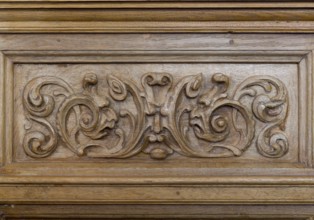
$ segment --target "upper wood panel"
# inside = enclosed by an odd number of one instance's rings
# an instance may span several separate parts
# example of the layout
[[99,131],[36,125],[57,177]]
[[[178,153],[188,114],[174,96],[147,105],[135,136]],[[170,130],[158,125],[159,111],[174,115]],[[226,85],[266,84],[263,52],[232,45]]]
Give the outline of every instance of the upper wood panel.
[[188,1],[120,1],[116,2],[112,1],[0,1],[0,32],[4,33],[21,32],[42,32],[57,33],[64,32],[68,33],[91,32],[113,33],[120,32],[126,33],[143,32],[262,32],[294,32],[312,33],[314,29],[314,14],[313,10],[314,6],[313,2],[301,2],[293,1],[285,2],[279,1],[275,2],[247,1],[249,2],[238,1],[231,4],[226,1],[217,2],[211,1],[198,1],[194,2]]

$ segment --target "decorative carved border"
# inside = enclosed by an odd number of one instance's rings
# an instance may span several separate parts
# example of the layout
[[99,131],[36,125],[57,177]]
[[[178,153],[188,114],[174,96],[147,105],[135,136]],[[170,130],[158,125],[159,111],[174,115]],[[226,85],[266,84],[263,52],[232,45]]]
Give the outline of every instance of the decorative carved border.
[[[83,91],[78,92],[73,89],[71,85],[61,78],[54,76],[43,76],[34,78],[27,83],[23,91],[23,101],[24,113],[28,121],[45,127],[50,131],[46,136],[41,129],[35,129],[27,128],[23,143],[24,152],[31,158],[46,158],[53,154],[58,146],[58,136],[75,155],[96,158],[130,158],[142,152],[150,155],[152,159],[162,160],[176,152],[182,156],[193,158],[217,158],[241,156],[252,143],[255,135],[257,136],[256,145],[257,151],[261,156],[271,158],[280,158],[288,153],[290,144],[285,133],[285,129],[289,106],[287,89],[281,80],[272,76],[258,76],[248,77],[237,86],[233,94],[228,95],[230,77],[222,73],[216,73],[211,78],[212,88],[204,91],[203,84],[204,78],[203,74],[184,76],[176,84],[170,72],[149,72],[141,75],[141,85],[138,86],[124,76],[107,75],[108,91],[103,94],[98,93],[99,78],[95,72],[87,72],[81,80]],[[130,93],[137,110],[136,115],[127,109],[116,110],[112,106],[112,102],[117,103],[125,101]],[[97,140],[106,139],[110,134],[119,140],[111,147],[103,143],[96,143]],[[68,119],[73,109],[76,120],[74,128],[68,131]],[[42,89],[49,84],[63,91],[54,90],[53,94],[43,94]],[[239,138],[229,143],[224,143],[232,134],[232,127]],[[62,94],[64,98],[59,107],[56,107],[55,94]],[[57,126],[52,125],[47,119],[56,108],[57,113],[53,120]],[[220,108],[228,108],[229,114],[215,114]],[[259,122],[265,124],[258,134],[254,125]],[[239,117],[244,119],[245,128],[236,125]],[[118,127],[120,118],[128,118],[128,123]],[[251,102],[248,106],[241,101],[246,97],[252,97]],[[184,115],[189,115],[189,122],[182,124],[181,120]],[[81,134],[90,141],[83,143],[77,138]],[[179,99],[186,97],[187,101],[182,107]],[[131,133],[125,132],[125,126],[130,126]],[[196,135],[194,141],[187,137],[192,134]],[[196,104],[188,102],[197,99]],[[199,142],[206,141],[206,147]],[[101,150],[96,153],[93,149]]]

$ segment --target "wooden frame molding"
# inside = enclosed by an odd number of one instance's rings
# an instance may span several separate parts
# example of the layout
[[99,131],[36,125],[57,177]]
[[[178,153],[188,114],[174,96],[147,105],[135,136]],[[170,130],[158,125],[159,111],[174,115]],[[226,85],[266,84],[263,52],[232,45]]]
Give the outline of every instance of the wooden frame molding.
[[218,2],[212,1],[173,1],[169,2],[161,1],[110,1],[105,0],[99,1],[61,1],[57,0],[53,1],[12,1],[0,0],[0,32],[5,33],[78,33],[83,32],[96,33],[151,33],[196,32],[200,33],[219,32],[249,32],[268,33],[272,32],[301,33],[313,33],[313,19],[314,21],[313,3],[304,1],[299,2],[289,1],[283,1],[277,2],[273,1],[267,2],[252,1],[244,2],[238,1],[231,4],[227,1],[222,1]]
[[[3,55],[4,59],[3,65],[6,70],[4,76],[6,81],[4,85],[6,99],[6,103],[13,103],[14,96],[12,91],[14,80],[14,66],[21,64],[45,64],[49,63],[54,64],[58,63],[85,64],[119,63],[120,65],[132,63],[214,63],[220,62],[233,63],[275,63],[292,64],[297,63],[299,72],[298,80],[300,83],[299,88],[305,87],[311,90],[311,78],[308,72],[310,69],[308,61],[312,59],[311,52],[305,51],[278,51],[264,52],[254,51],[253,53],[246,51],[226,51],[222,52],[208,51],[156,51],[134,52],[116,51],[112,52],[98,51],[79,52],[71,51],[62,51],[61,53],[56,51],[40,51],[40,53],[33,51],[25,51],[21,52],[15,51],[5,51]],[[298,156],[298,162],[300,167],[312,167],[312,149],[307,147],[311,140],[311,128],[309,127],[308,120],[311,116],[311,105],[305,106],[303,102],[299,102],[299,115],[300,121],[299,142],[297,145],[300,149]],[[6,112],[11,112],[11,117],[6,117],[5,123],[6,131],[6,140],[3,157],[4,165],[17,164],[17,171],[21,172],[26,166],[19,167],[14,156],[14,149],[8,146],[14,146],[13,137],[14,129],[9,126],[13,124],[14,113],[14,106],[7,105]],[[195,151],[190,155],[184,152],[180,153],[185,156],[196,157],[228,157],[234,155],[234,151],[226,150],[224,154],[220,155],[202,154],[198,155]],[[43,157],[34,151],[29,152],[28,147],[26,147],[29,156],[36,158]],[[306,100],[310,96],[303,91],[305,90],[300,90],[299,96]],[[115,156],[95,154],[96,157],[103,157],[124,158],[118,154]],[[269,155],[265,154],[266,157],[279,157],[283,156],[280,150],[278,155]],[[291,166],[283,163],[277,167]],[[76,149],[72,149],[75,154],[79,154]],[[296,161],[292,168],[297,168]],[[306,102],[311,104],[311,99]],[[53,152],[49,152],[45,157]],[[295,172],[300,174],[300,170]],[[150,151],[145,153],[151,154]],[[171,136],[166,135],[165,138]],[[232,163],[228,166],[232,167]]]
[[[282,220],[310,220],[314,219],[311,217],[313,206],[291,205],[274,205],[270,206],[264,205],[248,205],[244,207],[240,205],[172,205],[163,206],[142,204],[138,205],[96,205],[88,206],[86,204],[82,205],[14,205],[2,207],[6,214],[3,216],[7,219],[26,218],[44,218],[51,219],[55,218],[62,219],[67,219],[68,216],[86,219],[90,218],[125,219],[143,219],[143,215],[145,215],[145,219],[153,218],[154,219],[172,219],[174,218],[187,220],[190,219],[206,219],[215,220],[223,218],[240,220],[245,219],[257,219]],[[163,213],[158,212],[162,206]],[[35,215],[33,209],[37,210]],[[121,209],[123,209],[123,214],[121,213]],[[295,208],[294,212],[291,208]],[[55,209],[55,212],[50,211]]]

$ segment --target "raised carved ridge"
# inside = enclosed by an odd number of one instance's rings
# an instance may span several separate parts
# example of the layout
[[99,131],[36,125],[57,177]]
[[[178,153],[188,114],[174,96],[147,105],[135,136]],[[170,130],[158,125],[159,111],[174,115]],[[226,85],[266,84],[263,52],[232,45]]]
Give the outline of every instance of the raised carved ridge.
[[271,158],[283,157],[288,151],[289,146],[287,138],[284,132],[288,108],[288,97],[287,90],[281,81],[271,76],[253,76],[246,79],[231,92],[229,88],[229,77],[220,73],[212,75],[211,89],[206,89],[202,74],[185,76],[176,82],[172,74],[159,72],[145,73],[141,78],[141,87],[129,79],[108,74],[106,85],[100,92],[98,85],[98,76],[94,73],[86,73],[82,81],[82,91],[75,91],[72,86],[60,78],[51,76],[46,76],[35,78],[28,82],[23,91],[23,104],[26,117],[31,123],[24,137],[23,144],[26,154],[34,158],[46,157],[52,154],[61,143],[79,156],[107,158],[125,158],[134,156],[142,152],[149,154],[153,159],[163,159],[175,152],[186,157],[225,157],[240,156],[254,143],[258,152],[263,156]]

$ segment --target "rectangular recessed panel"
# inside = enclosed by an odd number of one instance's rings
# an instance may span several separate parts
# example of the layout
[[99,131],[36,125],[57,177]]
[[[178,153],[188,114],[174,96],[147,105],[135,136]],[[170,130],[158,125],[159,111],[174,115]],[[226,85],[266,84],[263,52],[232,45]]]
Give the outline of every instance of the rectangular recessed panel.
[[14,64],[13,79],[14,84],[13,143],[12,160],[17,163],[28,162],[54,163],[59,161],[66,162],[90,162],[101,164],[129,166],[143,164],[151,164],[155,167],[178,166],[183,162],[195,166],[220,166],[219,164],[233,163],[235,167],[277,167],[302,163],[300,156],[305,147],[300,142],[300,99],[305,83],[300,71],[298,63],[274,63],[192,62],[180,63],[176,62],[106,63],[98,59],[98,63],[34,63],[18,62]]

